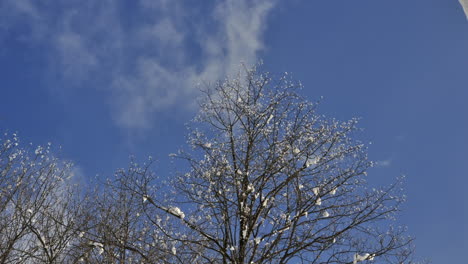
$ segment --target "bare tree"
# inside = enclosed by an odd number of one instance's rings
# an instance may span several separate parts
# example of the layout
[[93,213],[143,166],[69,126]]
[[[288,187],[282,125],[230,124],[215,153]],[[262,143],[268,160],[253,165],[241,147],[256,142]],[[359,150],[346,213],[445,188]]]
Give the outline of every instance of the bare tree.
[[4,140],[0,148],[0,263],[281,263],[333,263],[346,264],[369,263],[412,263],[411,238],[405,237],[403,229],[391,227],[403,198],[400,194],[400,180],[387,187],[372,189],[366,184],[366,173],[373,163],[368,160],[365,145],[354,139],[357,120],[341,122],[316,114],[316,104],[303,99],[297,92],[300,86],[285,76],[275,80],[254,68],[241,71],[236,77],[228,79],[204,90],[204,96],[200,104],[200,112],[192,124],[188,143],[191,149],[171,155],[185,164],[185,172],[165,181],[158,178],[150,171],[151,161],[140,165],[132,161],[128,169],[118,170],[114,177],[100,183],[85,196],[69,183],[71,164],[61,163],[49,153],[48,147],[31,150],[18,147],[18,138]]
[[170,238],[174,225],[168,215],[162,215],[155,207],[146,207],[147,196],[134,191],[136,186],[144,186],[148,190],[155,190],[155,186],[148,186],[148,182],[156,182],[155,175],[148,170],[152,161],[141,166],[132,161],[128,169],[119,169],[114,177],[98,184],[87,207],[88,221],[87,226],[81,236],[83,241],[79,259],[87,263],[174,263],[178,261],[175,254],[177,241]]
[[21,147],[17,135],[13,134],[2,141],[0,147],[0,263],[62,263],[70,258],[69,254],[75,239],[80,212],[79,199],[74,185],[70,181],[71,174],[71,163],[61,162],[50,154],[50,144],[44,147],[40,146],[34,149]]
[[128,170],[119,170],[112,179],[103,182],[97,181],[94,188],[83,192],[73,181],[73,168],[71,163],[61,161],[52,155],[50,144],[33,148],[32,145],[22,146],[17,136],[14,134],[1,140],[0,151],[0,263],[142,263],[172,263],[182,261],[174,252],[179,248],[178,242],[170,238],[171,233],[179,223],[175,223],[166,215],[162,215],[154,208],[147,208],[141,194],[131,191],[128,187],[140,184],[140,177],[148,183],[155,176],[148,171],[149,163],[142,168],[133,162]]
[[[242,71],[235,78],[227,79],[204,91],[205,96],[200,105],[200,113],[192,125],[189,141],[192,150],[172,155],[188,162],[190,170],[173,181],[174,191],[165,196],[154,190],[155,182],[148,177],[145,169],[122,188],[135,194],[142,198],[144,212],[150,210],[173,218],[179,225],[165,235],[178,249],[173,251],[174,261],[185,262],[189,259],[197,263],[368,263],[374,260],[380,263],[407,263],[411,261],[411,239],[403,235],[403,229],[391,227],[392,220],[402,201],[399,187],[400,181],[386,188],[368,189],[365,178],[367,170],[373,165],[368,159],[365,146],[352,138],[358,122],[354,119],[344,123],[316,114],[316,104],[309,102],[298,95],[297,91],[300,86],[285,76],[275,80],[253,68]],[[164,231],[165,227],[157,221],[152,221],[153,228]]]

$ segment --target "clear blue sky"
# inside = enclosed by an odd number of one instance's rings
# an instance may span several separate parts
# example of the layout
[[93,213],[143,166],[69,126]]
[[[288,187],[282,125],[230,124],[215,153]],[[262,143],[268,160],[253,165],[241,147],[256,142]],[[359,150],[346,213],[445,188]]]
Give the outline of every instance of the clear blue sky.
[[313,101],[324,95],[319,112],[342,120],[361,116],[362,140],[371,141],[370,157],[381,164],[369,174],[370,184],[384,184],[401,174],[407,175],[406,193],[409,199],[398,222],[408,226],[409,233],[416,237],[417,255],[433,259],[434,264],[465,263],[468,250],[468,201],[466,189],[468,184],[468,22],[457,0],[353,0],[333,1],[289,0],[229,0],[207,1],[185,0],[94,1],[89,0],[51,1],[1,0],[0,5],[0,131],[19,132],[23,141],[43,144],[50,141],[63,147],[61,156],[75,162],[82,176],[109,175],[117,168],[126,166],[130,153],[142,159],[150,154],[160,160],[154,169],[163,175],[174,169],[168,162],[167,155],[184,145],[185,125],[195,113],[194,101],[198,94],[196,84],[200,82],[208,83],[233,72],[241,61],[250,64],[262,58],[265,69],[274,73],[289,72],[304,84],[303,94]]

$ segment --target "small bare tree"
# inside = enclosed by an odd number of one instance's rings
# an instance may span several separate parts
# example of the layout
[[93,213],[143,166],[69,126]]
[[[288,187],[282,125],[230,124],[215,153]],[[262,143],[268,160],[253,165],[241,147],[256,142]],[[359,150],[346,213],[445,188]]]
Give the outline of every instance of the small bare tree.
[[227,79],[204,91],[205,95],[200,107],[200,113],[195,120],[189,139],[192,150],[188,152],[181,151],[173,156],[189,162],[190,170],[173,181],[174,191],[170,193],[171,199],[154,189],[157,183],[151,180],[145,168],[121,189],[137,194],[141,200],[143,213],[151,212],[149,220],[154,229],[163,231],[167,228],[154,218],[157,214],[172,217],[177,224],[172,226],[173,230],[163,233],[173,245],[173,250],[165,253],[174,255],[172,261],[204,263],[369,263],[374,260],[379,263],[407,263],[411,261],[411,239],[403,235],[403,229],[390,227],[391,221],[402,201],[398,182],[386,188],[368,189],[365,179],[367,170],[373,165],[368,159],[365,146],[352,138],[356,127],[356,120],[341,122],[316,114],[316,104],[310,103],[297,94],[298,85],[285,76],[275,80],[253,68],[240,72],[236,78]]
[[148,171],[151,162],[140,166],[134,162],[130,162],[130,166],[127,170],[121,169],[112,177],[97,185],[99,187],[94,190],[87,208],[87,225],[81,235],[82,245],[79,260],[89,263],[178,263],[175,253],[178,242],[171,238],[171,233],[174,228],[168,215],[162,215],[157,208],[146,206],[148,197],[136,191],[136,186],[145,186],[146,190],[155,190],[155,186],[148,186],[148,182],[156,182],[155,175]]
[[0,263],[62,263],[70,259],[70,253],[77,234],[75,229],[79,223],[81,210],[75,186],[71,185],[69,179],[72,175],[70,163],[61,162],[50,154],[50,144],[45,147],[40,146],[34,149],[21,147],[17,136],[14,134],[1,141],[0,146]]

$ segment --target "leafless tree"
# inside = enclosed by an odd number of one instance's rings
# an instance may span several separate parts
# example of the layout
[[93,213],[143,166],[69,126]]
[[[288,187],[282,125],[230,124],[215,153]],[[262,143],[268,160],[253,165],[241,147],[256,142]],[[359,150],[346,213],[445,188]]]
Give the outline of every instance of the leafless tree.
[[366,146],[355,139],[357,120],[341,122],[316,114],[316,104],[303,99],[297,92],[301,87],[286,75],[275,80],[254,68],[243,70],[236,76],[206,88],[200,104],[200,113],[191,124],[187,150],[172,155],[182,166],[173,178],[161,180],[150,170],[152,160],[140,165],[132,160],[128,169],[121,169],[112,177],[103,182],[98,180],[95,188],[85,195],[70,183],[71,164],[60,162],[49,153],[49,146],[32,149],[19,148],[17,136],[2,141],[0,149],[0,263],[270,263],[336,263],[340,264],[375,263],[412,263],[411,238],[405,236],[403,228],[391,227],[402,200],[399,179],[389,187],[369,188],[366,182],[367,172],[374,164],[368,160]]
[[34,149],[30,146],[25,148],[21,146],[17,135],[13,135],[2,140],[0,147],[0,263],[62,263],[70,258],[69,251],[72,247],[76,233],[80,212],[79,201],[75,187],[69,179],[72,175],[70,163],[60,162],[50,154],[50,144],[44,147],[39,146]]
[[[354,139],[357,120],[341,122],[317,114],[316,105],[297,95],[300,85],[290,80],[287,75],[275,80],[253,68],[242,71],[235,77],[226,80],[204,90],[204,98],[200,105],[200,113],[192,124],[189,140],[191,150],[172,155],[188,162],[189,166],[188,172],[180,175],[172,182],[174,189],[165,195],[154,187],[159,183],[149,177],[146,167],[132,170],[140,172],[118,189],[137,194],[142,205],[141,210],[151,216],[148,220],[153,229],[160,230],[173,245],[173,250],[166,253],[172,256],[171,262],[218,263],[372,263],[411,263],[411,239],[405,236],[402,228],[391,228],[392,220],[402,201],[399,180],[391,186],[377,189],[369,189],[366,180],[366,173],[373,164],[367,157],[365,145]],[[166,226],[155,220],[156,215],[164,215],[173,219],[171,230],[166,231]]]
[[146,207],[147,196],[134,191],[136,186],[144,186],[148,191],[151,189],[155,190],[155,186],[146,186],[150,182],[157,182],[154,174],[149,171],[151,161],[141,166],[132,161],[128,170],[121,169],[112,177],[103,182],[98,183],[88,206],[87,217],[88,221],[86,231],[82,233],[83,245],[81,249],[79,260],[89,263],[173,263],[178,262],[175,252],[178,246],[176,241],[170,238],[173,231],[180,223],[173,223],[168,215],[163,215],[153,207]]

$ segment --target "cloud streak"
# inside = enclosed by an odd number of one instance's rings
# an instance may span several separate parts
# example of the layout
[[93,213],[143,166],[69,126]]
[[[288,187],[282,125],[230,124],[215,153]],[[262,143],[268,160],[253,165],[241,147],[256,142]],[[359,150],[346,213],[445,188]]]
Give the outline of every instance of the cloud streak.
[[127,2],[106,0],[100,1],[87,0],[43,3],[29,0],[7,0],[0,4],[1,27],[10,28],[20,24],[26,24],[29,30],[27,34],[28,40],[46,47],[49,60],[49,70],[54,75],[59,77],[68,89],[81,89],[85,87],[92,87],[106,94],[111,113],[117,125],[127,129],[150,128],[156,113],[178,106],[191,107],[199,89],[195,85],[200,82],[212,82],[234,72],[241,63],[254,64],[258,59],[258,53],[264,48],[263,35],[266,29],[266,19],[275,4],[275,0],[223,0],[207,6],[185,6],[186,2],[179,0],[144,0]]
[[391,166],[393,162],[391,158],[383,160],[381,160],[376,162],[376,167],[389,167]]

